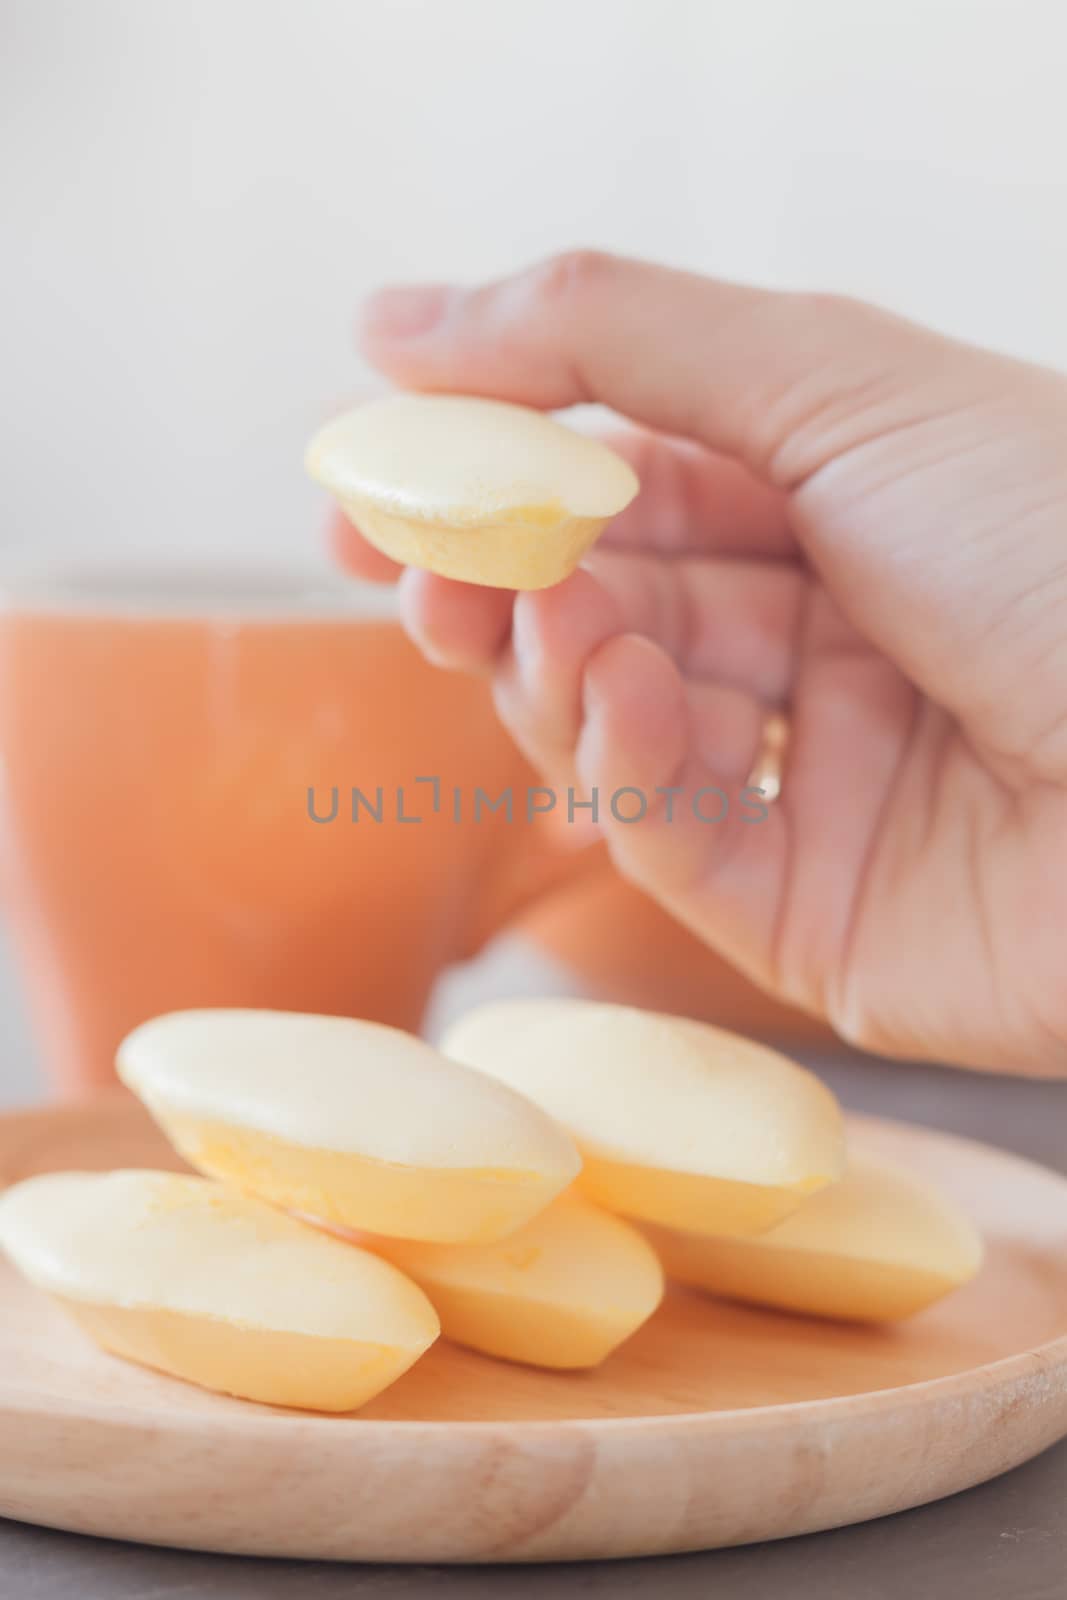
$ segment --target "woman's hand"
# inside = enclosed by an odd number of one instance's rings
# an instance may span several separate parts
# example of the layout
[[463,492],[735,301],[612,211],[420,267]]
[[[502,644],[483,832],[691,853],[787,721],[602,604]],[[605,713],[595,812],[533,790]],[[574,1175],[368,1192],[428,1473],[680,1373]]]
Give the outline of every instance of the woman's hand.
[[[1030,1073],[1067,1073],[1067,378],[958,344],[848,299],[763,292],[601,255],[577,253],[489,287],[394,289],[378,294],[366,311],[362,343],[374,363],[402,386],[484,393],[548,408],[599,400],[646,428],[619,441],[636,465],[644,490],[575,575],[551,590],[514,596],[409,570],[401,582],[406,626],[432,660],[492,675],[500,711],[519,743],[551,780],[607,794],[632,785],[655,800],[641,823],[620,823],[602,806],[599,820],[618,866],[769,990],[826,1017],[846,1039],[878,1051]],[[792,726],[781,795],[758,826],[738,806],[713,826],[656,789],[716,786],[738,796],[757,756],[769,710],[786,707]],[[388,577],[391,565],[349,530],[341,539],[345,560],[368,575]]]

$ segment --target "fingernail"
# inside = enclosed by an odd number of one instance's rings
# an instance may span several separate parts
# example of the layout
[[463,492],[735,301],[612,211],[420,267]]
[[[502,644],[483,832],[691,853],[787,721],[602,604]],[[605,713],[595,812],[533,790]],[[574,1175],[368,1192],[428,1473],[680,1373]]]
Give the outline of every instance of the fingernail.
[[399,340],[418,338],[431,332],[442,319],[452,292],[448,285],[396,286],[379,290],[365,302],[361,329],[368,335]]

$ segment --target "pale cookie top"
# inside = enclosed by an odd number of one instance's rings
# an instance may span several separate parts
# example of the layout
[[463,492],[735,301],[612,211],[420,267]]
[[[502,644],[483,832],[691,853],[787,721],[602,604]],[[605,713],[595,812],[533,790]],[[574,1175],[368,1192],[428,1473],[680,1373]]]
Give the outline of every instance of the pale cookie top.
[[312,441],[305,460],[309,473],[339,498],[362,500],[402,517],[471,527],[499,519],[503,513],[549,526],[568,517],[606,519],[620,512],[637,494],[638,481],[631,467],[604,444],[570,429],[548,415],[520,406],[472,396],[397,394],[347,412],[326,425]]
[[454,1022],[442,1043],[443,1050],[525,1093],[569,1129],[589,1156],[764,1185],[790,1185],[837,1177],[844,1163],[841,1114],[833,1095],[812,1074],[767,1047],[705,1024],[625,1007],[562,999],[538,1001],[500,1001],[479,1008]]
[[340,1017],[274,1011],[221,1009],[170,1013],[141,1025],[121,1043],[116,1061],[120,1078],[161,1118],[179,1115],[254,1130],[300,1146],[349,1153],[405,1165],[509,1174],[574,1177],[581,1166],[573,1141],[538,1106],[491,1077],[450,1060],[418,1038],[384,1025]]
[[104,1306],[162,1310],[221,1318],[258,1328],[405,1348],[422,1347],[434,1336],[436,1317],[421,1291],[392,1266],[367,1252],[326,1236],[257,1201],[204,1178],[131,1169],[109,1173],[57,1173],[25,1180],[0,1195],[0,1244],[27,1278],[51,1294]]

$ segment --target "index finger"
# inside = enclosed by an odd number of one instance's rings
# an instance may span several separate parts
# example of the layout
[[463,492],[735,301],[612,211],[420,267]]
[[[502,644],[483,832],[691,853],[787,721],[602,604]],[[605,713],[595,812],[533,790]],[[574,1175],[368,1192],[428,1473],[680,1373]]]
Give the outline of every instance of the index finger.
[[386,289],[366,303],[361,336],[363,351],[374,364],[404,386],[485,394],[550,409],[597,401],[657,431],[678,435],[745,462],[756,476],[789,491],[836,454],[876,432],[904,368],[927,370],[943,365],[946,343],[913,324],[844,297],[789,293],[749,287],[596,252],[578,250],[501,281],[469,290],[440,285]]

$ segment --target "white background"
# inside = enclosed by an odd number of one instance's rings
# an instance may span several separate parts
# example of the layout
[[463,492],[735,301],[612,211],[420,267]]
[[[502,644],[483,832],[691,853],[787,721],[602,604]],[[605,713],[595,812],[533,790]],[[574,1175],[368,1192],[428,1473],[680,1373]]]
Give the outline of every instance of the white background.
[[316,559],[320,506],[299,465],[306,434],[367,376],[350,350],[351,315],[362,291],[388,279],[480,278],[575,243],[629,251],[728,276],[856,292],[974,339],[1067,368],[1067,92],[1064,87],[1067,7],[1056,0],[295,0],[0,0],[0,369],[3,393],[0,547],[46,552],[173,551]]

